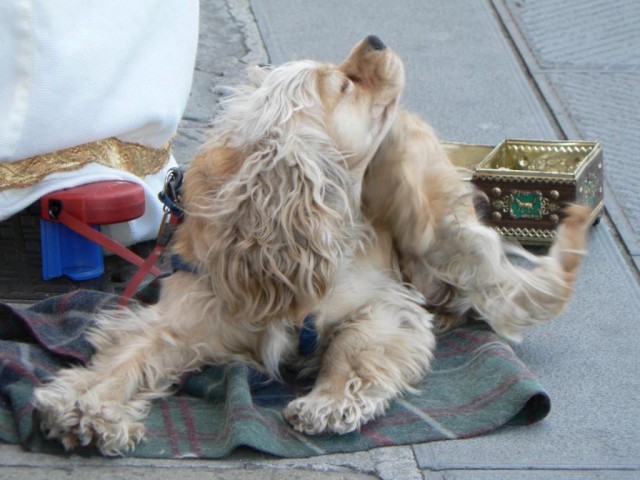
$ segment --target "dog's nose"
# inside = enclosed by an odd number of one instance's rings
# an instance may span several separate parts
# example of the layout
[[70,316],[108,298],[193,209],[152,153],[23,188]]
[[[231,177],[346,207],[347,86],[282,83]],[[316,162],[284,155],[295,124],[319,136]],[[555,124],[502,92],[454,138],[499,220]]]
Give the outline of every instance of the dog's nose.
[[374,35],[370,35],[366,38],[370,47],[375,50],[383,50],[387,47],[386,46],[378,36]]

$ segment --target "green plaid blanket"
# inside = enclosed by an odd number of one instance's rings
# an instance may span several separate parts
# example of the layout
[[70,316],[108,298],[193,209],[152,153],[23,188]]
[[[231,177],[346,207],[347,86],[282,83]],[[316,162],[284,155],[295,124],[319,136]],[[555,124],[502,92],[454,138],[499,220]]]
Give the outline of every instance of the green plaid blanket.
[[[242,364],[212,367],[186,377],[175,395],[154,402],[150,415],[146,420],[147,440],[133,452],[133,456],[155,458],[221,458],[241,446],[284,457],[303,457],[329,453],[351,452],[379,447],[470,437],[486,433],[506,424],[530,424],[545,418],[550,408],[549,398],[536,379],[505,342],[481,324],[471,324],[440,336],[433,367],[418,386],[420,393],[394,400],[386,415],[363,427],[361,431],[341,436],[332,435],[306,436],[295,432],[283,419],[282,412],[287,403],[306,389],[307,385],[289,385],[273,382]],[[61,367],[77,362],[86,362],[91,356],[91,347],[82,334],[91,323],[91,315],[100,307],[113,304],[117,298],[101,292],[80,291],[46,300],[26,309],[0,304],[0,441],[22,444],[27,450],[62,454],[62,447],[57,443],[44,439],[37,426],[37,419],[30,401],[34,388]],[[96,453],[89,449],[84,453]]]

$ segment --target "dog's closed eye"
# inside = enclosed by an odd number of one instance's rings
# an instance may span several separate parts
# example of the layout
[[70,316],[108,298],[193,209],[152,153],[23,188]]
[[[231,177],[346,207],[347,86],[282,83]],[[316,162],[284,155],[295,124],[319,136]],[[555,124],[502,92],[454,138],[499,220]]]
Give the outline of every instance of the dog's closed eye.
[[352,85],[352,81],[348,78],[345,78],[341,86],[340,91],[341,94],[345,94],[348,93]]
[[353,85],[353,84],[357,84],[361,82],[361,78],[357,76],[353,75],[347,75],[342,84],[340,92],[343,94],[348,93]]

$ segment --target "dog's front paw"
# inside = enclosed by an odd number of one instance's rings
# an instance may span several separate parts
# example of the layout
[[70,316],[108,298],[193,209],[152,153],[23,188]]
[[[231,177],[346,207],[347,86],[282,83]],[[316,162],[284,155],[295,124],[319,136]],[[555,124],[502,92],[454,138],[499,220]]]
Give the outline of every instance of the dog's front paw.
[[143,440],[145,431],[143,424],[134,420],[144,415],[147,409],[146,402],[130,402],[126,404],[111,401],[100,402],[90,392],[74,398],[65,395],[54,385],[36,389],[34,396],[34,406],[40,412],[41,428],[48,439],[58,439],[67,450],[82,446],[94,445],[106,456],[122,455],[131,450]]
[[[95,445],[105,455],[111,456],[122,455],[134,449],[136,445],[144,439],[145,431],[144,424],[133,420],[141,415],[136,412],[137,408],[133,407],[130,402],[126,404],[110,401],[99,403],[90,398],[81,398],[76,404],[76,408],[79,413],[79,420],[77,428],[73,432],[77,437],[82,445]],[[147,408],[142,406],[146,413]]]
[[366,423],[382,413],[386,407],[388,402],[381,398],[368,397],[362,392],[360,379],[352,379],[345,388],[345,394],[318,391],[314,391],[303,397],[296,399],[289,403],[284,413],[285,417],[295,430],[310,435],[325,433],[345,434],[357,430]]
[[41,429],[47,438],[60,440],[67,450],[73,448],[79,444],[76,436],[72,433],[77,427],[79,423],[79,413],[75,406],[75,396],[64,393],[59,384],[54,383],[45,387],[37,388],[34,393],[33,402],[35,409],[39,411],[40,425]]

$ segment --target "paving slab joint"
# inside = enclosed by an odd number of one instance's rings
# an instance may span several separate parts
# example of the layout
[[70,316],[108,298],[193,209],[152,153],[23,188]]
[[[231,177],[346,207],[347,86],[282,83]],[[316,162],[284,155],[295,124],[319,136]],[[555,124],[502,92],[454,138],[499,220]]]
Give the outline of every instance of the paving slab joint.
[[[513,52],[514,58],[522,70],[526,79],[532,90],[550,124],[556,133],[559,139],[567,139],[567,133],[556,115],[556,110],[553,105],[560,105],[555,94],[549,85],[540,85],[541,78],[536,73],[539,66],[527,43],[524,36],[508,8],[502,0],[490,0],[489,5],[497,24]],[[552,104],[549,100],[549,96],[553,96],[556,101]]]
[[226,0],[225,3],[230,17],[239,26],[242,36],[242,43],[246,53],[239,61],[247,65],[268,63],[268,58],[262,37],[257,25],[255,17],[247,0],[240,1],[232,0]]

